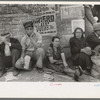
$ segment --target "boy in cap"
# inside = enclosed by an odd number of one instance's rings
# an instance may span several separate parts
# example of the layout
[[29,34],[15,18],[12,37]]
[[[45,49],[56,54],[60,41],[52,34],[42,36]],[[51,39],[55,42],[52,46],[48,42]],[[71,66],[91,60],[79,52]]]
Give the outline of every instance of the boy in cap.
[[19,71],[16,67],[15,69],[15,64],[18,59],[19,59],[21,54],[21,50],[22,48],[20,43],[17,39],[13,38],[12,38],[10,33],[3,33],[5,34],[1,34],[0,39],[1,40],[0,43],[0,77],[3,76],[3,75],[6,71],[7,66],[8,68],[12,66],[13,71],[13,75],[17,76],[16,75],[20,72]]
[[25,29],[26,34],[24,36],[21,41],[22,48],[22,52],[21,57],[16,63],[16,67],[22,69],[29,70],[32,65],[31,66],[31,62],[34,62],[35,61],[37,69],[39,72],[43,72],[43,61],[45,53],[44,52],[43,48],[41,48],[42,41],[42,37],[38,32],[34,32],[34,28],[33,23],[34,22],[30,21],[23,24],[23,25]]
[[93,50],[97,48],[100,44],[100,23],[96,23],[93,25],[94,31],[94,32],[87,37],[87,42],[91,48]]

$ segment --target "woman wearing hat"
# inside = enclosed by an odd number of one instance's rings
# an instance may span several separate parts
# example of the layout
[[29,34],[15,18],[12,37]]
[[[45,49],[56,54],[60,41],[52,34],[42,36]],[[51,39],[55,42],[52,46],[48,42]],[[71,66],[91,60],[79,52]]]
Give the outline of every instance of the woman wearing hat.
[[79,81],[78,80],[79,76],[81,76],[83,72],[87,73],[87,71],[89,75],[92,65],[92,63],[90,58],[91,52],[91,48],[87,46],[86,40],[85,39],[83,35],[83,30],[82,29],[78,27],[78,29],[77,27],[74,31],[74,38],[73,36],[70,40],[70,47],[72,56],[72,60],[77,67],[76,66],[75,80]]
[[6,72],[6,68],[12,67],[13,71],[13,73],[16,77],[17,74],[18,76],[19,70],[15,68],[15,64],[16,62],[19,58],[21,54],[21,50],[22,48],[20,43],[17,39],[13,38],[12,38],[10,33],[3,33],[5,34],[1,34],[0,39],[1,40],[0,47],[0,77]]

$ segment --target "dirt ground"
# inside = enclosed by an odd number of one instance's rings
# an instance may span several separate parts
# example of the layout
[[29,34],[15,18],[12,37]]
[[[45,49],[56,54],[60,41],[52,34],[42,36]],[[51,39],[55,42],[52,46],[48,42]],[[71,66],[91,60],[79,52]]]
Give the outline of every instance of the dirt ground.
[[[73,79],[74,78],[67,75],[64,75],[60,73],[58,73],[50,69],[45,68],[43,73],[38,73],[38,72],[35,67],[32,71],[21,71],[19,75],[15,77],[14,77],[12,72],[8,72],[4,74],[4,76],[0,78],[0,81],[3,82],[77,82]],[[92,77],[93,76],[88,76],[83,74],[80,78],[80,82],[100,82],[99,80]],[[51,77],[51,79],[49,79],[48,80],[48,74],[45,74],[48,72],[52,72],[50,75],[49,73],[50,77],[49,78]]]
[[[22,70],[19,75],[15,77],[13,76],[13,72],[9,71],[3,75],[4,76],[0,78],[0,82],[76,82],[73,77],[66,75],[56,72],[53,70],[49,69],[45,67],[44,66],[44,71],[43,73],[39,73],[36,68],[32,68],[34,69],[31,71],[24,71]],[[100,82],[100,79],[97,79],[91,76],[83,74],[80,78],[79,81],[82,82]],[[75,70],[75,67],[70,59],[67,59],[67,62],[68,64],[71,69]],[[47,72],[52,72],[48,74],[47,73]]]

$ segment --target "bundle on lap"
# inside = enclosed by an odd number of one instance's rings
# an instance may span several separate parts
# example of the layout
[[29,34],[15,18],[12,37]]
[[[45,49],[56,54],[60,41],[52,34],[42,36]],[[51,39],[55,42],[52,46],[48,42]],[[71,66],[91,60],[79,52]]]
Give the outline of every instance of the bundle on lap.
[[22,53],[20,58],[16,63],[16,67],[20,69],[31,70],[30,68],[32,68],[32,66],[31,62],[34,62],[34,60],[36,61],[36,65],[37,69],[39,72],[43,72],[43,61],[45,53],[43,48],[41,47],[42,41],[42,37],[38,32],[34,32],[34,28],[33,23],[34,22],[31,21],[27,22],[23,24],[25,29],[26,34],[24,36],[21,41],[22,49]]

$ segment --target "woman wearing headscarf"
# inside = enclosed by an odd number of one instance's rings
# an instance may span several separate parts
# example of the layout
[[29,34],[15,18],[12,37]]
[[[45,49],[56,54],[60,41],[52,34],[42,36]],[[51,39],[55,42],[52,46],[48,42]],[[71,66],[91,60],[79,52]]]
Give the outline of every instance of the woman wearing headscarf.
[[78,29],[77,27],[74,31],[74,38],[73,36],[70,40],[70,47],[72,56],[72,60],[75,65],[79,67],[76,67],[77,70],[76,73],[78,70],[79,74],[77,76],[77,77],[81,75],[82,75],[83,71],[90,73],[92,65],[92,62],[90,57],[91,53],[91,48],[87,45],[86,40],[84,36],[83,31],[82,29],[78,27]]

